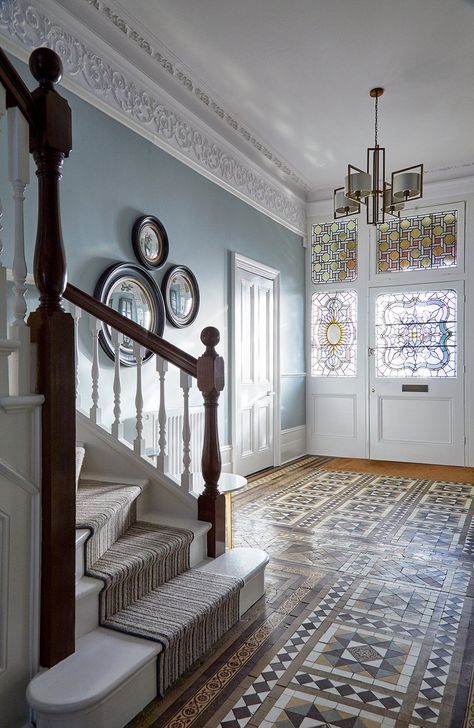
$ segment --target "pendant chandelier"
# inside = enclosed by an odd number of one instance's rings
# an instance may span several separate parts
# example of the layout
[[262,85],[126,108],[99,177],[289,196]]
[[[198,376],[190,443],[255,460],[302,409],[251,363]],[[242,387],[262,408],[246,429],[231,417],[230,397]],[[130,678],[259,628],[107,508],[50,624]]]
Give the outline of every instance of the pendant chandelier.
[[378,145],[378,100],[384,92],[383,88],[377,87],[370,90],[370,97],[375,98],[375,136],[374,147],[367,148],[367,167],[366,172],[349,164],[347,175],[345,179],[345,187],[334,189],[334,218],[337,219],[360,213],[361,203],[367,207],[367,223],[374,225],[384,222],[385,213],[400,218],[400,213],[407,201],[421,198],[423,191],[423,166],[422,164],[392,172],[390,184],[385,181],[385,148]]

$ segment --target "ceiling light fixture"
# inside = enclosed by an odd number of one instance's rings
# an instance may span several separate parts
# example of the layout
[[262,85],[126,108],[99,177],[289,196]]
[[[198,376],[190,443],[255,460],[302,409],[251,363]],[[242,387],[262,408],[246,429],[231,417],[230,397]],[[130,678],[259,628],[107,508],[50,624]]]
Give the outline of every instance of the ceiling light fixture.
[[423,168],[422,164],[392,172],[390,184],[385,181],[385,148],[378,145],[378,100],[384,92],[383,88],[377,87],[370,90],[370,96],[375,99],[375,138],[374,147],[367,148],[367,171],[362,170],[349,164],[347,175],[345,179],[345,187],[334,189],[334,218],[337,219],[359,213],[361,203],[367,206],[367,224],[376,225],[383,222],[387,213],[400,218],[400,212],[404,207],[407,201],[421,198],[423,193]]

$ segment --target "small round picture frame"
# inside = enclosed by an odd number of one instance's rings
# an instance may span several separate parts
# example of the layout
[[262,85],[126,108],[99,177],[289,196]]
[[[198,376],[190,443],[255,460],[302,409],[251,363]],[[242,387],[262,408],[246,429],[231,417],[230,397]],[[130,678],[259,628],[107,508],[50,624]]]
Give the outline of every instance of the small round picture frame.
[[194,275],[190,269],[182,265],[171,266],[166,273],[161,284],[161,288],[165,304],[167,318],[170,324],[177,328],[183,328],[189,326],[195,319],[198,313],[200,304],[200,296],[198,283]]
[[132,245],[137,259],[142,265],[151,270],[161,268],[167,260],[169,252],[169,243],[167,234],[163,225],[159,219],[150,215],[138,217],[133,226],[132,233]]
[[[135,264],[129,263],[118,263],[107,268],[98,280],[94,293],[95,298],[127,318],[159,336],[163,335],[165,320],[165,309],[161,292],[150,274]],[[106,354],[114,361],[115,353],[110,327],[103,322],[99,334],[99,341]],[[136,366],[136,361],[133,350],[133,343],[130,339],[124,338],[119,351],[120,363],[127,366]],[[148,349],[142,361],[146,361],[154,354]]]

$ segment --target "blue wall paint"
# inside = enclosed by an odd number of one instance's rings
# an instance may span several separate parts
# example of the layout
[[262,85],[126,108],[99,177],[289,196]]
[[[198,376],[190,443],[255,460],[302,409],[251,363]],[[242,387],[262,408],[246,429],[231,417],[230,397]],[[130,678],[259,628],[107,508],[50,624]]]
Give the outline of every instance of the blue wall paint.
[[[187,329],[178,330],[166,325],[164,337],[196,356],[203,351],[198,335],[205,325],[215,325],[221,332],[220,353],[229,361],[230,289],[230,251],[236,251],[281,271],[281,373],[303,372],[305,368],[304,342],[304,250],[299,237],[192,170],[135,133],[70,93],[62,91],[71,105],[73,117],[73,153],[65,162],[61,193],[63,230],[68,262],[68,277],[71,282],[92,293],[98,277],[107,266],[118,261],[134,260],[130,237],[132,224],[140,214],[153,214],[160,218],[168,231],[171,252],[166,267],[153,275],[159,284],[167,266],[173,263],[187,264],[196,275],[201,290],[201,308],[197,321]],[[304,380],[282,380],[282,429],[305,423]],[[36,220],[36,187],[32,165],[32,183],[28,190],[26,228],[29,270],[31,270]],[[232,372],[227,369],[227,394],[223,398],[222,436],[223,444],[229,443],[230,379]],[[5,240],[11,240],[10,205],[5,217]],[[24,79],[29,75],[25,65],[13,60]],[[2,179],[2,199],[11,198],[11,192]],[[12,254],[6,245],[6,265],[11,265]]]

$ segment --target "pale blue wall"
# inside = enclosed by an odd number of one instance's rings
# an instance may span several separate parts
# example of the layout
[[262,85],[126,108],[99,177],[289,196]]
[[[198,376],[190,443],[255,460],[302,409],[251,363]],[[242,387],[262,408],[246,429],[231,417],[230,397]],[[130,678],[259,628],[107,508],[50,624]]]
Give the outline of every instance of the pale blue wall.
[[[102,270],[116,261],[134,261],[130,238],[132,224],[139,215],[152,214],[160,218],[167,230],[170,242],[170,254],[166,267],[153,275],[159,284],[167,267],[171,263],[187,264],[196,275],[201,291],[201,308],[195,324],[180,331],[166,325],[164,336],[195,356],[202,352],[198,334],[205,325],[215,325],[222,333],[220,353],[229,361],[230,283],[230,251],[237,251],[281,271],[281,373],[304,372],[304,251],[299,237],[184,165],[143,138],[71,94],[63,91],[71,106],[73,117],[73,152],[65,164],[61,191],[63,230],[67,254],[69,281],[91,293]],[[305,402],[304,379],[282,379],[282,429],[305,423]],[[29,271],[31,268],[36,219],[36,192],[34,181],[28,190],[26,227]],[[227,367],[227,396],[223,396],[222,444],[230,443],[230,429],[226,424],[230,419],[230,372]],[[11,240],[11,217],[5,214],[5,241]],[[11,247],[7,242],[4,260],[11,266]],[[27,67],[15,61],[23,77],[27,77]],[[10,197],[10,191],[2,181],[2,198]]]

